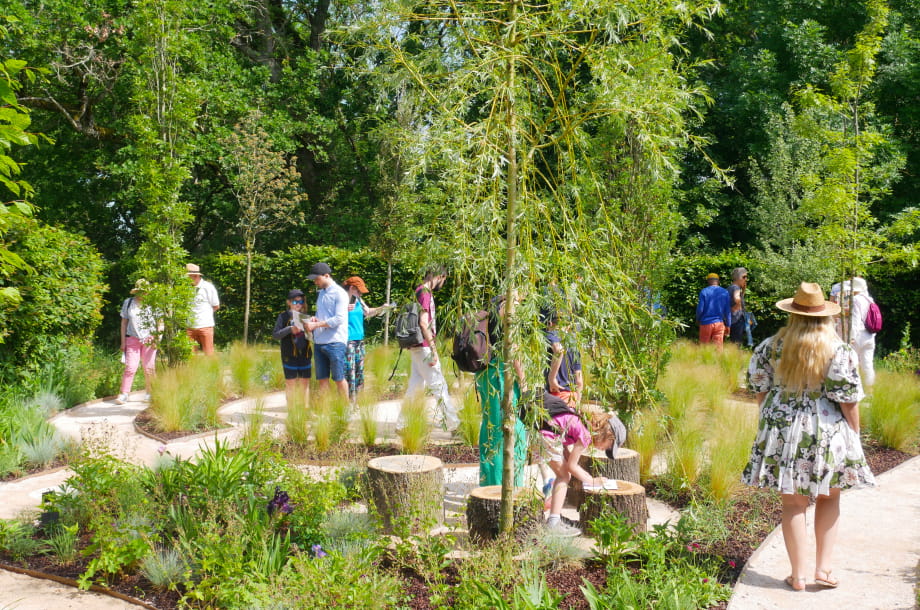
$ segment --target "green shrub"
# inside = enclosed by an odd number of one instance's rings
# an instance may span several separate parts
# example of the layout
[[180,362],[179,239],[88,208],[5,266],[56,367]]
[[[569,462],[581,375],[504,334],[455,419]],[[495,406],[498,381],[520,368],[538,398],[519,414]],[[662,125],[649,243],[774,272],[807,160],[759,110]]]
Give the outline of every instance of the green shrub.
[[886,371],[878,371],[874,388],[871,397],[861,403],[861,413],[867,433],[884,446],[903,451],[909,451],[917,446],[920,436],[920,382],[913,373],[894,373]]
[[4,238],[11,251],[19,255],[35,272],[29,272],[13,269],[8,277],[0,278],[0,286],[17,286],[23,300],[16,308],[0,308],[0,330],[4,343],[0,356],[0,375],[8,384],[12,380],[23,380],[35,376],[48,362],[57,362],[68,346],[89,344],[94,331],[101,321],[104,264],[100,255],[86,238],[32,219],[11,217],[9,229]]

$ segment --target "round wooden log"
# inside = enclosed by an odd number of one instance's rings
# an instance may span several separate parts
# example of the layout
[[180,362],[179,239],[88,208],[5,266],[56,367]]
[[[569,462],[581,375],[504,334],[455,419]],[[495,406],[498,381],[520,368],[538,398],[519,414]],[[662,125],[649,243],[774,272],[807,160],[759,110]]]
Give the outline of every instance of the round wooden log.
[[[467,502],[466,514],[470,539],[475,542],[489,541],[497,537],[499,533],[501,494],[501,484],[474,488]],[[513,513],[513,530],[515,538],[520,538],[530,533],[543,521],[543,501],[541,495],[533,488],[515,488],[513,498],[514,502]]]
[[[582,454],[579,459],[579,465],[594,477],[602,476],[610,479],[626,481],[640,484],[640,456],[636,451],[624,448],[619,448],[613,460],[609,459],[604,452],[589,449]],[[584,495],[581,482],[573,477],[570,482],[566,497],[566,504],[578,509],[584,500]]]
[[444,482],[442,461],[434,457],[422,455],[395,455],[375,458],[368,461],[368,483],[375,508],[387,533],[402,533],[426,531],[443,522],[443,490]]
[[645,532],[647,528],[648,512],[645,496],[645,488],[637,483],[617,480],[618,490],[582,490],[585,498],[579,509],[580,521],[587,524],[608,511],[613,511],[625,516],[628,522],[632,524],[636,532]]

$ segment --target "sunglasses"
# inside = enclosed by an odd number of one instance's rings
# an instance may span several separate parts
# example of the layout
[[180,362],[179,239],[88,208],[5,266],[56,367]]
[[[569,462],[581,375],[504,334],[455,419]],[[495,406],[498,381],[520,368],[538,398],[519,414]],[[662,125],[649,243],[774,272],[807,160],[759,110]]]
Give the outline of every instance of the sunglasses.
[[292,300],[292,304],[295,304],[300,305],[304,304],[304,300],[302,299],[295,299],[297,300]]

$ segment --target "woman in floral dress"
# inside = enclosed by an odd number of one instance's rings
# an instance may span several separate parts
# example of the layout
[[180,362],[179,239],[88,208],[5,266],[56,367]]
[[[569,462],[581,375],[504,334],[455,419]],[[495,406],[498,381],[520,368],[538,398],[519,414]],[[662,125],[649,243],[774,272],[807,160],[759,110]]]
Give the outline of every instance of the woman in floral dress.
[[807,554],[805,513],[811,499],[815,500],[814,522],[816,545],[815,584],[825,587],[836,587],[838,583],[831,573],[831,557],[837,533],[840,490],[862,484],[875,485],[860,443],[858,403],[864,396],[859,376],[856,352],[836,335],[832,317],[840,312],[839,305],[825,300],[819,284],[802,282],[794,297],[776,303],[778,308],[791,314],[785,327],[757,347],[749,365],[748,385],[757,395],[760,406],[758,430],[749,461],[741,478],[746,484],[778,490],[782,496],[782,530],[793,573],[785,581],[795,591],[805,590]]

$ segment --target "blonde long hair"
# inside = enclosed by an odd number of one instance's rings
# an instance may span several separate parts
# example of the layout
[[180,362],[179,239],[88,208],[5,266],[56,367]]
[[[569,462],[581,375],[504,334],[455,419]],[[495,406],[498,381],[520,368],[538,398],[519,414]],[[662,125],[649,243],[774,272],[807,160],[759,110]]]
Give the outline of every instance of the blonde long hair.
[[824,380],[835,350],[841,341],[834,330],[832,316],[816,317],[791,314],[787,325],[780,330],[775,337],[774,342],[781,345],[778,363],[774,363],[776,384],[791,392],[815,391],[819,389]]

